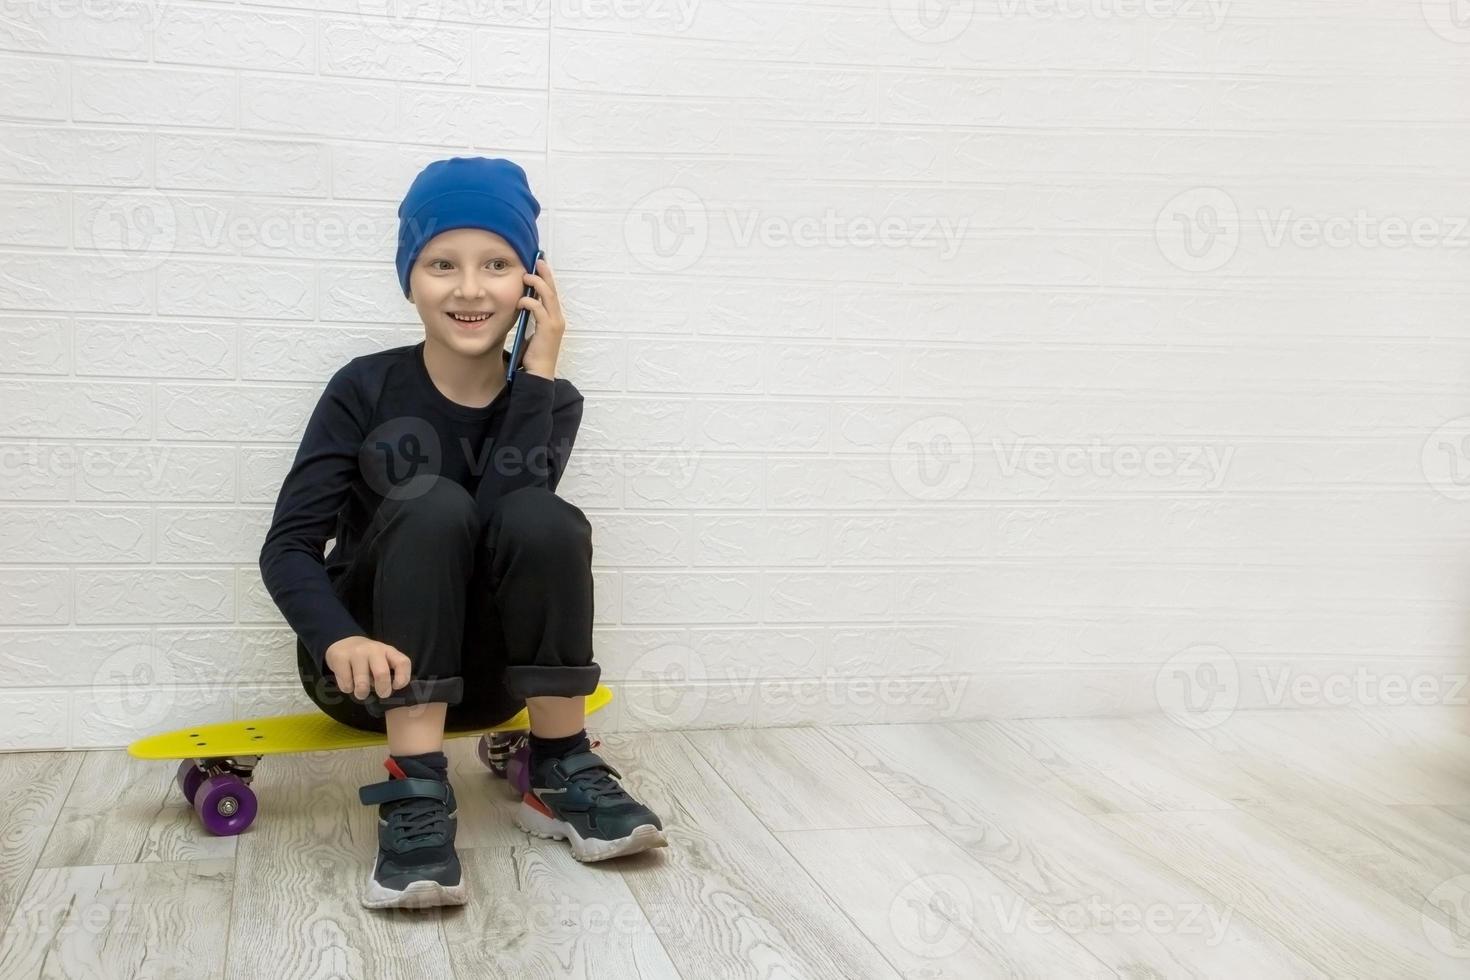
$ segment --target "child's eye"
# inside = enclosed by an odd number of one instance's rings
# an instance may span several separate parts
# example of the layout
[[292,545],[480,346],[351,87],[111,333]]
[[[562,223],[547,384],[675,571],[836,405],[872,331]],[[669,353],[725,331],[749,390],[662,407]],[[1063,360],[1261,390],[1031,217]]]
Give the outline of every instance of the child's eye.
[[[441,258],[431,261],[429,264],[432,269],[441,265],[448,266],[452,265],[449,261]],[[492,265],[498,263],[502,268],[508,268],[509,264],[508,260],[498,258],[490,261]]]

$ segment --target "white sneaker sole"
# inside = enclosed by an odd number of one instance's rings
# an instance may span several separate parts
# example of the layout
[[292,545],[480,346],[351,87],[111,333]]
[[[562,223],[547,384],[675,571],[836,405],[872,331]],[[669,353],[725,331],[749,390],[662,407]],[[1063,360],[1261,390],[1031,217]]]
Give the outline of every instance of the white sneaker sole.
[[462,876],[459,884],[447,886],[428,879],[411,882],[405,889],[395,890],[384,886],[375,879],[378,864],[376,860],[361,902],[365,908],[426,908],[451,905],[463,905],[467,903],[466,884]]
[[665,832],[651,824],[638,825],[628,836],[615,840],[583,839],[569,823],[545,815],[523,800],[517,811],[516,822],[521,829],[539,838],[568,840],[574,858],[585,863],[636,853],[653,848],[668,846]]

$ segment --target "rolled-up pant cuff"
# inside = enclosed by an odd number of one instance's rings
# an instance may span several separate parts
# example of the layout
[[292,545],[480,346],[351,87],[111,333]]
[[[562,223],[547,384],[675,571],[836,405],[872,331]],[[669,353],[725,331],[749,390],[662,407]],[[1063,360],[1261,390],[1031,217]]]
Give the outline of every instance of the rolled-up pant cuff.
[[412,679],[402,688],[395,690],[388,698],[381,698],[371,690],[362,704],[366,711],[375,718],[384,716],[385,712],[392,708],[439,702],[457,706],[463,699],[464,679],[460,676],[431,679]]
[[513,696],[521,699],[540,696],[572,697],[591,694],[595,691],[600,681],[601,665],[596,662],[585,666],[512,665],[505,668],[505,680],[507,688]]

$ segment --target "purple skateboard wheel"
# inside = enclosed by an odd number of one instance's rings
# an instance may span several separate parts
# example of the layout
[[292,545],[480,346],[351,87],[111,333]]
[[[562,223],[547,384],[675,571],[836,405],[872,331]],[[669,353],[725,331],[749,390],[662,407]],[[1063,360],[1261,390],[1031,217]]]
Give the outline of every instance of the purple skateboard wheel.
[[496,733],[482,734],[477,743],[477,755],[481,762],[494,775],[499,778],[507,778],[508,763],[515,750],[526,743],[526,734],[522,732]]
[[529,765],[530,748],[528,743],[519,747],[511,754],[506,767],[506,777],[518,795],[523,795],[530,791],[530,772]]
[[197,791],[205,777],[194,759],[187,759],[182,761],[176,773],[176,782],[185,797],[190,805],[194,804]]
[[194,800],[194,806],[205,828],[211,833],[218,836],[232,836],[243,832],[254,820],[258,807],[254,793],[238,776],[228,773],[206,778],[199,787]]

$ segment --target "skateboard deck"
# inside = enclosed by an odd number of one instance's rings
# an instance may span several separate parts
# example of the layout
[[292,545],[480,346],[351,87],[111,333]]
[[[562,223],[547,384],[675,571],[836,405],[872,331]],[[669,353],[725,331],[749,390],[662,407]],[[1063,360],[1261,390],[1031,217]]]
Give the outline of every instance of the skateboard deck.
[[[325,751],[387,745],[386,733],[361,730],[343,724],[319,712],[206,724],[148,736],[129,745],[129,754],[142,759],[181,760],[173,779],[208,831],[221,837],[239,834],[249,827],[258,813],[258,802],[250,784],[261,757],[274,754]],[[512,718],[495,726],[444,732],[445,739],[479,735],[478,758],[495,776],[506,779],[519,795],[529,791],[529,711],[525,707]],[[585,714],[590,715],[612,701],[612,690],[601,684],[585,698]],[[590,740],[593,747],[601,740]]]
[[[387,744],[387,734],[351,728],[318,711],[306,713],[206,724],[153,735],[134,741],[127,749],[136,758],[173,760],[208,757],[258,756],[367,747]],[[525,731],[529,729],[529,709],[523,708],[514,717],[498,725],[465,731],[445,731],[445,739],[485,734]],[[612,691],[604,685],[586,697],[585,712],[590,715],[612,701]]]

